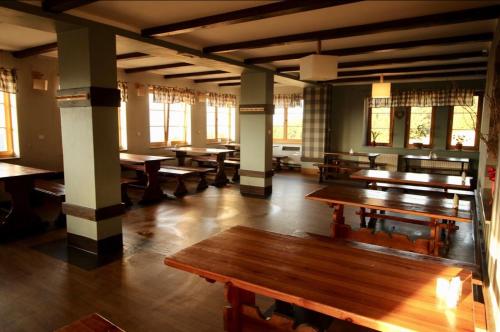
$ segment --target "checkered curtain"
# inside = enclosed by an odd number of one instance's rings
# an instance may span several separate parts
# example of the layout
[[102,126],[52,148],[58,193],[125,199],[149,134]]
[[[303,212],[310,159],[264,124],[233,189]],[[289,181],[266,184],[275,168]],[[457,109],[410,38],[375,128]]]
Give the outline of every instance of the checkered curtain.
[[0,91],[15,94],[17,91],[17,78],[16,73],[14,69],[6,69],[2,67],[1,69],[0,67]]
[[208,100],[208,104],[213,107],[236,107],[236,95],[228,94],[212,93],[208,93],[207,100]]
[[403,91],[395,93],[389,98],[369,98],[369,107],[417,107],[440,106],[473,106],[474,89],[451,89],[449,90],[419,90]]
[[329,122],[332,104],[332,86],[324,86],[306,87],[303,94],[304,100],[303,128],[302,139],[302,161],[322,161],[323,154],[329,145],[330,126]]
[[156,103],[160,103],[169,104],[178,103],[182,102],[187,104],[194,105],[197,100],[197,95],[195,91],[190,89],[184,88],[169,87],[159,86],[152,86],[153,94],[153,101]]
[[296,107],[301,106],[301,103],[303,98],[302,94],[299,94],[295,93],[293,94],[275,94],[274,97],[274,102],[273,102],[275,106],[279,106]]
[[118,88],[120,91],[120,93],[121,101],[126,103],[128,100],[128,86],[127,82],[119,81],[118,82]]

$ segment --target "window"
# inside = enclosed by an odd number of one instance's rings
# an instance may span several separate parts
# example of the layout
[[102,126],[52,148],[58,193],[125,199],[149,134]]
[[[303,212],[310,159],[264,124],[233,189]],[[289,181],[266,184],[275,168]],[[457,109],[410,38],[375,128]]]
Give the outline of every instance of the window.
[[118,111],[118,118],[119,140],[119,149],[122,150],[126,150],[127,148],[127,127],[126,110],[127,104],[124,102],[122,100],[119,108]]
[[208,101],[206,105],[207,125],[207,140],[215,141],[218,140],[228,140],[235,141],[235,118],[236,114],[235,111],[235,107],[220,107],[210,106]]
[[455,148],[458,143],[462,143],[462,147],[472,149],[477,149],[479,142],[480,114],[480,96],[474,96],[473,101],[474,101],[473,106],[454,106],[450,115],[450,119],[448,139],[448,148]]
[[154,146],[165,146],[173,143],[176,144],[180,143],[185,144],[189,144],[191,135],[191,105],[184,103],[162,104],[164,103],[154,103],[152,93],[149,97],[150,133],[150,143]]
[[432,143],[434,115],[434,107],[411,107],[410,110],[407,121],[406,146],[420,146],[431,147]]
[[279,142],[283,142],[298,143],[302,141],[303,101],[303,99],[299,106],[294,107],[290,107],[286,105],[275,106],[273,118],[273,140]]
[[382,146],[388,146],[392,145],[393,119],[393,113],[391,108],[383,107],[374,107],[369,110],[368,122],[367,145]]
[[0,156],[13,156],[18,149],[18,143],[17,139],[18,135],[17,130],[17,118],[16,95],[2,92],[0,92]]

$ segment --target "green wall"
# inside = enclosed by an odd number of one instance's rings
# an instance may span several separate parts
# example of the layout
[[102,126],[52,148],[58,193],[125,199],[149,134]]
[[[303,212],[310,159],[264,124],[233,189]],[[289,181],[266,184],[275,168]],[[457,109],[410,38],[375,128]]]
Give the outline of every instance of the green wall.
[[[406,119],[394,117],[393,147],[378,147],[366,146],[366,128],[365,99],[371,95],[371,84],[365,85],[356,85],[334,86],[333,91],[333,107],[331,119],[331,146],[333,151],[347,151],[351,148],[360,152],[374,152],[390,154],[415,154],[428,155],[431,149],[405,149],[405,133]],[[446,151],[446,144],[449,107],[438,107],[436,111],[434,134],[434,145],[432,149],[439,155],[444,156],[466,157],[478,159],[478,152]],[[479,90],[484,90],[485,80],[469,80],[467,81],[456,81],[405,83],[392,83],[392,92],[415,89],[436,89],[457,87],[458,88],[473,88]]]

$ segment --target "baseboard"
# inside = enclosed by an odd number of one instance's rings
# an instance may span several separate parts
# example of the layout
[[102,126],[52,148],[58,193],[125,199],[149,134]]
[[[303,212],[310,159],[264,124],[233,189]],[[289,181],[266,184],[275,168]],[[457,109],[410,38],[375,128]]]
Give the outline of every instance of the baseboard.
[[263,198],[267,197],[272,194],[272,186],[261,187],[257,186],[244,185],[240,185],[240,192],[243,196],[247,196]]

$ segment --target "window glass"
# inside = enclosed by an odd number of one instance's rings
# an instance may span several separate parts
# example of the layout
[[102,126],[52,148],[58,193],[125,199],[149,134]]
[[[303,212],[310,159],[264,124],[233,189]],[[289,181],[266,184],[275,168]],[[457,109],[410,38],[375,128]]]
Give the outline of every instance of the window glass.
[[377,144],[390,144],[391,140],[392,132],[391,124],[392,120],[391,119],[392,113],[391,108],[371,108],[370,131],[370,142]]
[[420,143],[427,146],[431,144],[432,125],[433,111],[433,107],[411,107],[410,112],[409,130],[408,139],[408,144]]
[[453,146],[460,142],[463,146],[468,147],[472,147],[476,146],[476,139],[478,123],[478,113],[479,96],[474,96],[474,102],[473,106],[454,106],[453,113],[450,140],[450,145]]

